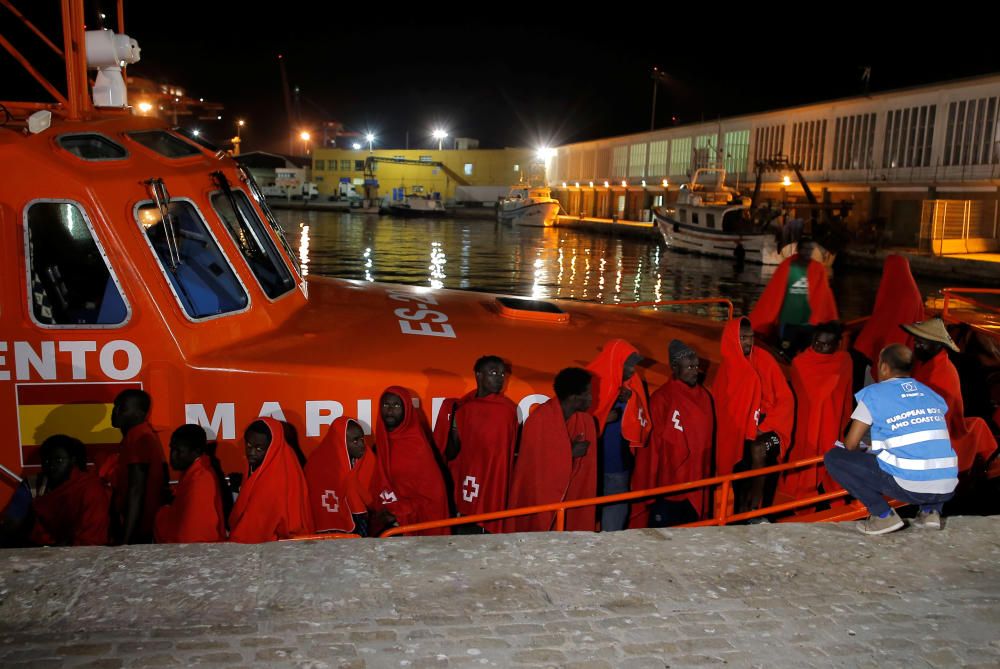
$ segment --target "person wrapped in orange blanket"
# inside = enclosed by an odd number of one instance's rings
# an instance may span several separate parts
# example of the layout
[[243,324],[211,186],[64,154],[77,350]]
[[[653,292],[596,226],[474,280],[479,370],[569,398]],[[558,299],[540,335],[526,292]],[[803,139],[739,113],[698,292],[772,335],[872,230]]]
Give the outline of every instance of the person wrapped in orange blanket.
[[[496,356],[484,356],[477,360],[474,367],[477,388],[459,399],[449,398],[442,404],[434,431],[436,445],[449,462],[449,468],[454,485],[453,502],[459,515],[466,516],[503,510],[507,508],[507,498],[519,426],[517,406],[503,394],[507,370],[506,362]],[[502,521],[492,521],[470,528],[463,528],[463,532],[484,532],[494,533],[502,531]]]
[[877,368],[879,354],[886,347],[894,343],[900,343],[912,348],[913,338],[899,326],[925,320],[924,302],[919,289],[912,275],[907,257],[898,255],[888,255],[885,260],[873,310],[851,347],[864,357],[867,362],[873,369]]
[[340,416],[333,422],[317,449],[309,456],[304,472],[308,483],[311,506],[317,532],[353,533],[368,537],[368,510],[373,507],[370,488],[376,465],[376,457],[366,445],[362,426],[356,419]]
[[[781,451],[790,447],[795,415],[795,399],[775,359],[767,352],[754,344],[753,330],[748,318],[731,319],[724,329],[720,349],[722,362],[712,388],[717,413],[716,474],[721,475],[777,464]],[[734,485],[735,511],[740,512],[760,508],[772,499],[776,477],[768,476],[766,483],[760,476]]]
[[913,378],[929,387],[940,395],[948,405],[946,420],[952,445],[958,457],[958,469],[960,473],[969,471],[978,463],[983,466],[997,449],[997,444],[987,424],[981,417],[965,417],[960,379],[956,368],[949,358],[946,348],[958,353],[959,349],[950,336],[941,318],[934,318],[922,322],[902,325],[902,329],[914,337],[914,357]]
[[240,543],[263,543],[313,533],[315,528],[309,503],[307,483],[294,451],[286,442],[284,429],[279,421],[266,417],[250,423],[244,434],[248,467],[240,492],[230,516],[230,541]]
[[207,451],[207,438],[204,429],[198,425],[188,424],[175,429],[170,440],[170,462],[173,469],[182,473],[171,504],[160,508],[154,526],[154,538],[157,543],[185,543],[220,542],[226,539],[221,492],[218,480]]
[[[555,397],[535,409],[524,423],[519,451],[515,464],[508,505],[511,509],[593,497],[597,494],[596,421],[587,410],[592,406],[591,374],[582,368],[567,368],[558,373],[554,382]],[[555,512],[547,512],[511,518],[505,525],[508,531],[519,532],[549,531],[555,527]],[[593,506],[567,510],[565,517],[565,530],[594,531],[596,527],[596,512]]]
[[822,264],[812,259],[813,243],[803,238],[798,244],[798,253],[784,260],[778,267],[749,316],[754,331],[767,338],[776,330],[782,353],[790,359],[809,345],[812,329],[816,324],[838,319],[837,305],[830,287],[826,270]]
[[[379,402],[380,407],[376,428],[376,447],[377,465],[371,488],[373,501],[380,516],[390,513],[398,526],[447,519],[450,513],[443,472],[436,449],[433,445],[425,417],[415,394],[406,388],[391,386],[384,391]],[[446,535],[451,533],[449,528],[439,528],[418,533],[424,535]]]
[[79,440],[65,435],[55,435],[46,439],[41,446],[40,453],[46,492],[33,502],[34,522],[30,532],[30,543],[37,545],[75,546],[99,546],[109,544],[110,491],[94,472],[87,471],[85,446]]
[[[600,496],[628,492],[634,452],[646,446],[653,426],[649,418],[648,395],[644,381],[636,368],[643,358],[632,345],[621,339],[613,339],[606,343],[597,357],[586,367],[593,375],[592,387],[594,402],[590,409],[598,423],[599,445],[597,456],[598,468],[598,487]],[[609,504],[600,508],[601,531],[617,531],[625,528],[629,515],[629,503]]]
[[[814,332],[811,347],[796,357],[792,363],[791,379],[797,402],[796,430],[792,447],[786,454],[786,461],[796,461],[823,455],[842,439],[853,409],[852,378],[852,359],[846,351],[839,350],[842,337],[842,326],[837,322],[819,324]],[[778,489],[780,493],[794,499],[818,495],[820,483],[826,493],[839,490],[840,486],[831,478],[824,468],[814,467],[785,472],[781,477]]]
[[[713,476],[715,412],[712,396],[699,382],[701,363],[696,352],[676,338],[669,344],[669,356],[673,378],[654,392],[650,399],[650,412],[653,428],[647,448],[637,450],[631,485],[632,490],[648,489],[703,479]],[[644,500],[633,503],[629,527],[633,528],[670,526],[699,520],[711,516],[711,489],[705,488],[668,496],[662,500]]]

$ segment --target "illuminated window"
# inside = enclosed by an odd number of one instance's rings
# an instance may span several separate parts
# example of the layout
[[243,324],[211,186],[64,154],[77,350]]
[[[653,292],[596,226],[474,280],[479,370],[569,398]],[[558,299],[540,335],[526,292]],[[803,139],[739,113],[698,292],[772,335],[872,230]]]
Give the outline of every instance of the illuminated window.
[[473,173],[473,163],[465,163],[464,166],[464,174],[470,177]]

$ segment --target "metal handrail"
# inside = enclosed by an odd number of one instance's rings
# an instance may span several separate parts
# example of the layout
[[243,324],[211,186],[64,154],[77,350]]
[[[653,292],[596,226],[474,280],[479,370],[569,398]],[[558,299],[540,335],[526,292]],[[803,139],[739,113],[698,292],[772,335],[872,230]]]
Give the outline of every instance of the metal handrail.
[[942,290],[944,297],[942,312],[942,318],[945,319],[949,317],[949,304],[951,300],[960,301],[974,306],[975,307],[996,313],[1000,313],[1000,308],[994,305],[989,304],[961,295],[962,294],[981,294],[1000,295],[1000,289],[949,287]]
[[704,298],[702,299],[672,300],[665,300],[625,303],[606,305],[620,308],[632,308],[692,304],[720,304],[727,307],[729,320],[733,318],[734,308],[732,301],[726,298]]
[[[809,467],[823,463],[823,455],[808,459],[742,472],[643,490],[578,500],[564,501],[487,513],[413,524],[391,528],[381,534],[383,538],[414,532],[537,514],[556,512],[554,531],[565,531],[565,512],[570,509],[603,505],[684,492],[710,486],[721,485],[718,517],[680,526],[687,527],[725,524],[821,503],[848,496],[848,492],[844,490],[806,498],[737,514],[729,514],[728,506],[733,482],[765,475]],[[867,513],[861,506],[849,515],[861,516]]]

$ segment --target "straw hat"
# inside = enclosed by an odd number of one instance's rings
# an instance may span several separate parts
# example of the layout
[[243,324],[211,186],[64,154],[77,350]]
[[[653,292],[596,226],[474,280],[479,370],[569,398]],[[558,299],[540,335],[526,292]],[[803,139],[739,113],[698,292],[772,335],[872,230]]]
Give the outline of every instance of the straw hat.
[[903,330],[912,335],[926,340],[939,343],[957,353],[961,351],[950,336],[941,318],[932,318],[921,322],[910,324],[904,324],[900,326]]

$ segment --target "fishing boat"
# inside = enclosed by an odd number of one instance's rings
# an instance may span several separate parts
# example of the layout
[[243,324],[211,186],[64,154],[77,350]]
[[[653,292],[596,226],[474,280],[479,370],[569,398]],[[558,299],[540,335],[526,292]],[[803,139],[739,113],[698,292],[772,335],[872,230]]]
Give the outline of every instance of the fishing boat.
[[550,189],[543,187],[529,187],[524,184],[520,184],[511,188],[507,196],[499,201],[497,213],[498,221],[520,225],[542,227],[552,226],[556,222],[560,209],[560,204],[558,200],[551,197]]
[[382,210],[389,214],[404,217],[444,217],[447,213],[443,202],[440,198],[422,192],[422,189],[416,189],[412,192],[406,193],[404,188],[394,189],[392,196],[387,196],[383,204]]

